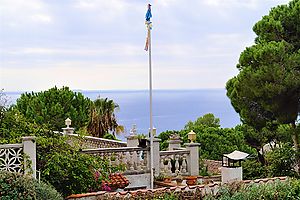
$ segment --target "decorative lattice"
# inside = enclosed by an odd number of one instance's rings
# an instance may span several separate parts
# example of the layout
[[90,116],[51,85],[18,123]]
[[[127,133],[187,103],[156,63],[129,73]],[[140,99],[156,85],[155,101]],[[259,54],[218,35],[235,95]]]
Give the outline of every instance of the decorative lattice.
[[0,170],[4,170],[12,172],[22,172],[23,168],[23,148],[2,148],[4,149],[0,149]]

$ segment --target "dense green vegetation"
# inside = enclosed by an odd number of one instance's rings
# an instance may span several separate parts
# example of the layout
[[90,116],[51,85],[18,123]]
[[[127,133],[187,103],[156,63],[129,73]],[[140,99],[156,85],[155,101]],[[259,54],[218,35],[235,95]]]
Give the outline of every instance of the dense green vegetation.
[[[275,141],[280,144],[282,138],[278,136],[278,130],[279,126],[286,126],[288,130],[288,134],[292,139],[294,148],[296,149],[295,159],[299,168],[300,164],[299,137],[299,131],[297,128],[297,117],[299,113],[300,106],[300,39],[299,19],[300,13],[300,0],[293,0],[287,5],[282,5],[272,9],[270,12],[254,25],[253,29],[257,36],[255,40],[255,44],[247,48],[241,53],[237,67],[239,71],[238,75],[227,82],[227,94],[230,99],[233,106],[240,116],[243,123],[251,127],[254,130],[247,133],[247,140],[251,142],[251,146],[261,148],[266,142]],[[265,166],[264,155],[260,155],[260,162]]]
[[[227,93],[235,110],[240,116],[242,124],[232,128],[221,128],[219,119],[210,113],[200,117],[194,121],[188,122],[182,130],[161,132],[158,137],[163,140],[160,147],[164,151],[168,145],[167,141],[173,133],[182,137],[182,143],[188,143],[188,134],[192,129],[197,135],[196,142],[201,143],[200,158],[221,160],[222,155],[237,150],[249,153],[252,157],[243,163],[244,173],[244,179],[250,179],[277,176],[299,176],[300,164],[299,132],[300,127],[297,123],[300,109],[300,0],[293,0],[289,4],[273,8],[268,15],[264,17],[254,25],[253,29],[256,34],[255,44],[247,48],[241,53],[237,66],[239,74],[228,81],[226,85]],[[53,133],[53,130],[60,130],[64,125],[64,120],[68,117],[72,119],[72,126],[84,133],[89,133],[95,136],[113,138],[115,133],[122,131],[122,127],[118,125],[114,113],[119,106],[111,100],[105,99],[97,99],[93,102],[79,93],[73,92],[67,86],[60,89],[55,87],[46,91],[35,93],[25,93],[17,100],[16,105],[8,107],[4,92],[0,91],[0,143],[11,143],[20,142],[21,136],[37,135],[37,154],[38,168],[42,174],[42,180],[51,184],[65,196],[74,193],[88,192],[99,189],[101,180],[107,178],[108,173],[116,171],[121,168],[111,168],[106,161],[93,156],[80,154],[79,147],[72,147],[66,142],[66,138]],[[295,199],[300,196],[300,186],[299,181],[294,180],[283,183],[245,186],[241,185],[223,187],[216,196],[206,198],[211,199]],[[31,187],[27,178],[14,175],[14,178],[1,178],[1,195],[23,195],[24,199],[31,199],[32,195],[55,193],[55,191],[45,192],[46,185]],[[16,187],[10,192],[10,186],[6,181],[11,179],[16,180]],[[177,199],[173,194],[167,194],[167,199]],[[7,199],[19,198],[14,196],[7,196]],[[95,178],[95,173],[101,175]],[[5,174],[0,176],[13,176]]]
[[266,200],[283,199],[288,200],[286,199],[294,200],[299,199],[300,193],[300,180],[290,180],[283,182],[277,181],[273,183],[261,184],[256,184],[244,185],[243,183],[235,182],[231,184],[221,187],[217,194],[217,195],[206,196],[204,199],[207,200],[212,200],[216,199],[221,200],[245,200],[243,199],[252,200],[262,199]]
[[[55,87],[43,92],[27,94],[29,93],[22,94],[15,105],[8,107],[3,103],[1,108],[0,143],[12,143],[21,142],[21,137],[31,135],[37,136],[37,168],[41,173],[42,180],[53,185],[64,197],[73,193],[82,193],[92,191],[98,191],[101,187],[101,180],[108,178],[108,174],[122,169],[122,166],[114,167],[110,166],[107,161],[94,156],[80,153],[80,146],[73,142],[72,146],[69,145],[66,137],[52,131],[53,130],[60,130],[64,125],[65,118],[70,117],[75,127],[82,130],[86,129],[86,126],[90,120],[90,109],[92,109],[93,102],[79,93],[74,93],[66,87],[59,89]],[[6,102],[4,93],[0,92],[0,102]],[[113,139],[114,135],[106,134],[105,136]],[[95,178],[95,173],[99,173],[99,177]],[[107,133],[110,131],[107,128]]]
[[62,200],[63,198],[52,186],[43,182],[38,183],[36,180],[28,176],[24,176],[21,174],[3,171],[0,171],[0,191],[1,199],[4,200],[10,200],[14,199],[23,200],[31,200],[35,199],[40,200]]

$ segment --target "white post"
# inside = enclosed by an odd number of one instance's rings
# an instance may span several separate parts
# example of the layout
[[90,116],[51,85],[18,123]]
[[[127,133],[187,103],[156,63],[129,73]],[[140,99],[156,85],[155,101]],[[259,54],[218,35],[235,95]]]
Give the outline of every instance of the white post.
[[160,174],[160,155],[159,144],[161,140],[162,139],[156,138],[154,138],[153,141],[153,165],[155,172],[154,170],[154,175],[157,176]]
[[190,152],[188,162],[188,169],[190,173],[191,176],[198,176],[199,174],[199,148],[200,144],[198,143],[186,143],[185,145],[187,150],[191,151]]
[[154,166],[153,149],[153,121],[152,104],[152,71],[151,54],[151,24],[149,23],[147,24],[148,34],[148,41],[149,59],[149,87],[150,113],[150,170],[151,180],[150,178],[151,183],[150,188],[153,189],[154,176],[153,169],[154,171]]
[[[24,137],[22,138],[23,142],[23,150],[25,155],[24,160],[25,175],[26,174],[32,174],[33,177],[36,178],[36,147],[35,136],[27,136],[29,137]],[[28,161],[30,162],[32,163],[28,163]],[[27,158],[28,155],[28,160]]]

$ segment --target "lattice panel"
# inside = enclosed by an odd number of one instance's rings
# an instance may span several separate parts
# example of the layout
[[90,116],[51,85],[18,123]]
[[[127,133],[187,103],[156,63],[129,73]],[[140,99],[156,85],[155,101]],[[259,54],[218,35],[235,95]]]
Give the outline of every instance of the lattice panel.
[[5,149],[0,149],[0,170],[4,170],[12,172],[22,172],[23,166],[22,162],[23,160],[23,149],[21,148],[3,148]]

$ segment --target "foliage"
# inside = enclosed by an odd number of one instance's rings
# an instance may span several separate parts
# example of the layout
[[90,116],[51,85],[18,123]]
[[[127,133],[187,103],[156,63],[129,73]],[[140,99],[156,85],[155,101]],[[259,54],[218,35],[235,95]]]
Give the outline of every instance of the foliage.
[[0,143],[20,143],[21,141],[21,137],[26,136],[34,135],[36,136],[48,134],[47,127],[34,123],[28,122],[26,118],[16,109],[12,107],[5,111],[2,121],[0,125]]
[[50,185],[45,183],[38,183],[36,180],[29,176],[25,176],[21,174],[4,171],[0,171],[0,189],[1,199],[4,200],[18,199],[19,200],[34,200],[32,199],[42,200],[46,199],[59,200],[63,199],[61,195]]
[[267,168],[266,166],[262,165],[262,163],[257,161],[256,159],[248,159],[242,162],[243,174],[243,179],[247,180],[251,180],[256,179],[263,178],[267,177],[268,173]]
[[43,182],[37,183],[39,182],[35,182],[36,195],[37,199],[38,200],[63,200],[63,198],[61,194],[57,192],[55,188],[51,185]]
[[100,98],[99,98],[94,101],[90,115],[90,120],[87,127],[89,133],[97,137],[102,137],[107,133],[110,131],[114,134],[116,133],[114,132],[123,132],[124,128],[123,127],[118,125],[115,114],[114,115],[115,109],[119,108],[119,106],[111,100]]
[[8,108],[8,98],[6,94],[5,94],[3,89],[0,89],[0,124],[1,124],[4,117],[4,115]]
[[170,131],[168,130],[164,132],[161,132],[158,136],[159,139],[161,139],[161,141],[159,145],[160,145],[160,150],[163,151],[167,150],[168,148],[168,144],[169,146],[168,140],[170,139],[171,135],[177,134],[178,135],[179,135],[179,131]]
[[274,183],[258,184],[245,185],[242,183],[234,183],[221,187],[216,196],[212,196],[214,195],[209,195],[204,198],[206,200],[218,199],[219,200],[243,200],[245,199],[250,200],[263,199],[267,200],[280,199],[299,199],[300,193],[300,180],[289,180],[285,182],[275,181]]
[[220,127],[220,119],[215,117],[214,114],[210,113],[204,115],[203,116],[196,119],[196,121],[190,121],[185,125],[185,129],[193,130],[195,128],[203,126],[206,127],[216,127],[216,128]]
[[108,133],[103,136],[104,139],[117,140],[116,136],[112,134]]
[[[108,178],[109,173],[118,171],[119,170],[123,170],[122,165],[115,167],[110,166],[107,160],[104,160],[99,157],[78,152],[78,148],[73,148],[77,145],[70,146],[66,141],[66,138],[62,136],[51,137],[53,138],[41,137],[37,138],[38,166],[41,171],[43,180],[50,183],[60,192],[65,196],[72,194],[88,192],[101,189],[101,181]],[[100,174],[95,179],[95,173],[100,173]]]
[[252,148],[245,143],[245,139],[242,131],[238,128],[220,128],[219,122],[220,122],[219,118],[215,118],[213,114],[206,114],[193,122],[191,121],[186,124],[184,129],[180,131],[168,131],[160,133],[158,137],[163,141],[160,144],[160,150],[166,150],[168,146],[168,141],[171,135],[178,134],[181,138],[183,143],[188,143],[188,134],[192,129],[196,134],[196,142],[200,143],[201,147],[199,153],[202,158],[217,160],[221,160],[224,153],[230,153],[235,150],[240,150],[252,154],[256,153]]
[[[253,29],[257,36],[254,45],[247,48],[241,53],[237,67],[239,70],[239,74],[228,81],[226,86],[227,92],[227,96],[229,97],[234,108],[238,112],[243,123],[253,127],[258,133],[264,136],[261,138],[275,139],[277,135],[267,135],[272,132],[281,124],[287,124],[292,125],[289,134],[291,135],[297,152],[299,151],[299,141],[298,134],[295,129],[296,125],[295,122],[299,113],[300,85],[300,45],[299,41],[300,37],[299,21],[300,11],[300,0],[293,0],[287,5],[278,6],[270,11],[269,15],[265,16],[258,22],[254,25]],[[300,153],[296,153],[296,159],[299,167],[300,165]],[[251,135],[252,139],[256,136]]]
[[197,134],[196,141],[201,144],[200,153],[201,157],[203,158],[217,160],[221,160],[223,154],[231,152],[235,150],[238,150],[250,153],[256,153],[249,146],[245,144],[244,140],[245,140],[243,133],[239,128],[220,128],[219,125],[220,120],[217,118],[215,118],[213,114],[207,114],[202,117],[200,117],[194,122],[189,122],[185,125],[185,129],[180,132],[180,134],[183,139],[184,143],[188,142],[187,137],[188,133],[192,130]]
[[294,169],[295,163],[295,150],[293,149],[291,144],[287,143],[278,148],[275,148],[274,150],[267,153],[266,158],[268,165],[268,172],[270,177],[279,176],[294,176],[297,174]]
[[86,98],[80,93],[75,92],[71,91],[68,87],[64,87],[60,89],[55,87],[45,91],[39,92],[23,93],[16,103],[15,107],[19,112],[23,114],[27,121],[31,123],[35,123],[39,125],[47,125],[49,129],[54,130],[61,130],[61,128],[65,126],[64,123],[65,119],[68,118],[72,119],[72,123],[74,127],[78,128],[82,127],[87,123],[89,119],[89,115],[90,107],[92,103],[90,99]]

